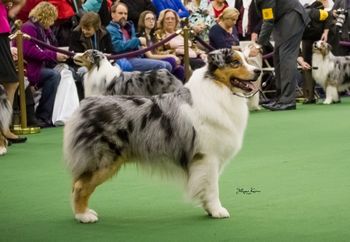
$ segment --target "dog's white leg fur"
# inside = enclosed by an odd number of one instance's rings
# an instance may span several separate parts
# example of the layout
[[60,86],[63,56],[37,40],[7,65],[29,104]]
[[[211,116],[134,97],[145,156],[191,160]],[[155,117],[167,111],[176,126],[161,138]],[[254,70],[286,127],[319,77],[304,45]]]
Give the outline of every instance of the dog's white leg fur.
[[322,103],[325,104],[332,104],[334,102],[338,102],[339,100],[338,92],[336,87],[331,85],[328,85],[326,88],[326,98],[324,102]]
[[75,219],[82,223],[93,223],[98,221],[98,214],[93,210],[88,208],[84,213],[79,213],[75,214]]
[[0,147],[0,155],[3,155],[7,153],[7,151],[6,147]]
[[189,177],[187,186],[187,190],[188,194],[192,199],[197,200],[201,203],[202,207],[206,210],[208,214],[214,218],[225,218],[230,217],[230,215],[226,208],[222,207],[219,197],[219,162],[213,157],[205,157],[199,161],[195,161],[190,165],[189,170]]

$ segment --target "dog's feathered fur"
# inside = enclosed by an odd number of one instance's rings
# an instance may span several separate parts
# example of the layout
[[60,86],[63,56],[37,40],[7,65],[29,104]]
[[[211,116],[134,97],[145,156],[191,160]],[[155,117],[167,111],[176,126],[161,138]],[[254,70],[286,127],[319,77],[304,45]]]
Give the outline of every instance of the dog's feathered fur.
[[12,108],[7,98],[6,92],[3,86],[0,83],[0,155],[4,155],[7,151],[6,146],[7,146],[7,142],[3,134],[6,129],[8,129],[11,121],[12,115]]
[[326,98],[323,103],[328,104],[340,102],[338,91],[344,91],[350,87],[350,56],[334,56],[331,51],[331,46],[327,43],[323,41],[316,41],[313,45],[313,49],[312,62],[313,66],[318,68],[312,70],[312,75],[315,81],[324,89],[326,94]]
[[136,71],[132,72],[122,72],[120,68],[111,64],[107,59],[102,52],[95,50],[88,50],[83,53],[74,55],[74,62],[79,65],[84,66],[89,70],[84,76],[84,83],[85,97],[96,95],[142,95],[149,96],[164,93],[172,92],[183,86],[182,82],[179,80],[166,69],[154,70],[143,72]]
[[247,100],[239,96],[251,91],[254,86],[249,80],[255,80],[260,74],[260,70],[248,64],[241,53],[227,49],[210,52],[208,58],[209,65],[195,71],[184,87],[174,92],[151,97],[129,96],[106,96],[90,97],[81,102],[81,106],[66,125],[64,131],[64,156],[73,177],[73,209],[77,220],[86,223],[98,221],[96,212],[88,208],[88,199],[96,187],[115,174],[124,163],[135,162],[139,165],[162,170],[171,174],[180,174],[185,178],[188,196],[198,201],[208,214],[215,218],[229,217],[229,213],[221,204],[219,199],[218,180],[225,164],[240,150],[248,116]]

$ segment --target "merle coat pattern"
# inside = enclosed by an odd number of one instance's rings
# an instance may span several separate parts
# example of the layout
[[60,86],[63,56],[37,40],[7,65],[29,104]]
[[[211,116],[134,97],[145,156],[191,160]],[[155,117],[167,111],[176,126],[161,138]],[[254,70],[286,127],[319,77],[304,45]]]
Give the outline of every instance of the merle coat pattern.
[[331,46],[327,43],[323,41],[316,41],[313,45],[313,51],[312,60],[313,66],[318,68],[312,70],[312,75],[315,81],[324,89],[326,94],[326,98],[323,103],[326,104],[336,103],[340,102],[338,91],[342,91],[346,90],[350,88],[350,56],[334,56],[331,51]]
[[96,50],[88,50],[81,54],[76,54],[74,58],[74,62],[79,65],[87,67],[88,71],[84,77],[84,83],[85,97],[96,95],[135,95],[150,96],[158,94],[172,92],[183,86],[182,82],[179,80],[166,69],[154,70],[143,72],[136,71],[132,72],[122,72],[118,66],[113,66],[107,59],[103,53]]
[[88,200],[96,187],[104,182],[118,171],[122,165],[133,162],[142,167],[159,170],[167,175],[174,176],[184,181],[187,193],[190,198],[198,202],[209,215],[215,218],[226,218],[230,216],[227,210],[221,204],[219,197],[219,188],[218,183],[219,177],[225,165],[237,154],[241,147],[249,113],[246,99],[242,97],[257,90],[251,81],[257,79],[262,71],[247,63],[242,53],[228,49],[212,51],[208,56],[208,65],[194,71],[190,79],[185,85],[174,92],[150,97],[132,96],[101,96],[89,97],[82,101],[81,106],[66,124],[64,131],[64,154],[67,166],[73,177],[73,188],[72,193],[74,214],[77,220],[84,223],[96,222],[98,218],[97,213],[88,207]]

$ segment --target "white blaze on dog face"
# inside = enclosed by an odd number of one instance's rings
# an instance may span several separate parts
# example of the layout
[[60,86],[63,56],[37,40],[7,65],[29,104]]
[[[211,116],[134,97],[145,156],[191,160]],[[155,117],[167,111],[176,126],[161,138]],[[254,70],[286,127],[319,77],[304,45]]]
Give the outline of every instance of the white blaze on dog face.
[[242,93],[246,94],[254,92],[258,88],[251,82],[256,80],[259,76],[261,71],[257,68],[247,63],[247,62],[244,56],[241,52],[228,49],[221,49],[209,53],[209,70],[214,77],[218,84],[227,86],[232,92],[237,93]]

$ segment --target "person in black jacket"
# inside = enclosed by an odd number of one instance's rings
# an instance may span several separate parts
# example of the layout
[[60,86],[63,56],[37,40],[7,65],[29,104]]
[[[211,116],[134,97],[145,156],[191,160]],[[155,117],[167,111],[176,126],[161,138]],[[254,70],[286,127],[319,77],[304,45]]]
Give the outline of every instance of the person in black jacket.
[[327,42],[328,31],[329,29],[329,21],[330,17],[328,12],[324,9],[325,7],[321,1],[316,1],[309,5],[305,6],[307,12],[311,20],[305,30],[302,38],[302,42],[301,55],[298,59],[298,62],[302,69],[303,80],[303,84],[302,88],[303,92],[303,97],[304,99],[303,104],[312,104],[317,102],[314,95],[315,83],[313,79],[311,71],[312,63],[312,46],[314,42],[322,39]]
[[265,45],[269,44],[270,36],[272,32],[275,43],[274,50],[274,62],[276,82],[277,94],[278,95],[276,101],[262,106],[272,111],[289,110],[296,109],[295,96],[297,71],[297,67],[296,63],[299,51],[299,47],[305,27],[309,22],[309,18],[304,8],[298,0],[255,0],[257,8],[263,18],[263,22],[257,43],[261,45]]
[[86,12],[82,17],[78,25],[72,32],[69,45],[69,50],[76,52],[83,52],[89,49],[95,49],[105,53],[112,53],[113,49],[111,39],[109,32],[105,28],[101,26],[101,22],[100,18],[98,14],[93,12]]
[[[78,53],[84,52],[89,49],[95,49],[105,53],[109,54],[113,52],[111,37],[108,31],[102,26],[99,14],[92,12],[86,12],[81,18],[78,26],[72,31],[69,46],[69,50]],[[72,66],[77,70],[77,75],[75,76],[79,99],[82,99],[84,96],[84,92],[82,82],[82,76],[87,71],[83,68],[80,68],[72,62],[73,63],[68,63]]]
[[130,20],[134,23],[135,29],[139,29],[138,28],[139,17],[142,12],[148,10],[153,12],[156,13],[156,10],[151,0],[120,0],[120,2],[125,3],[128,8],[128,20]]

